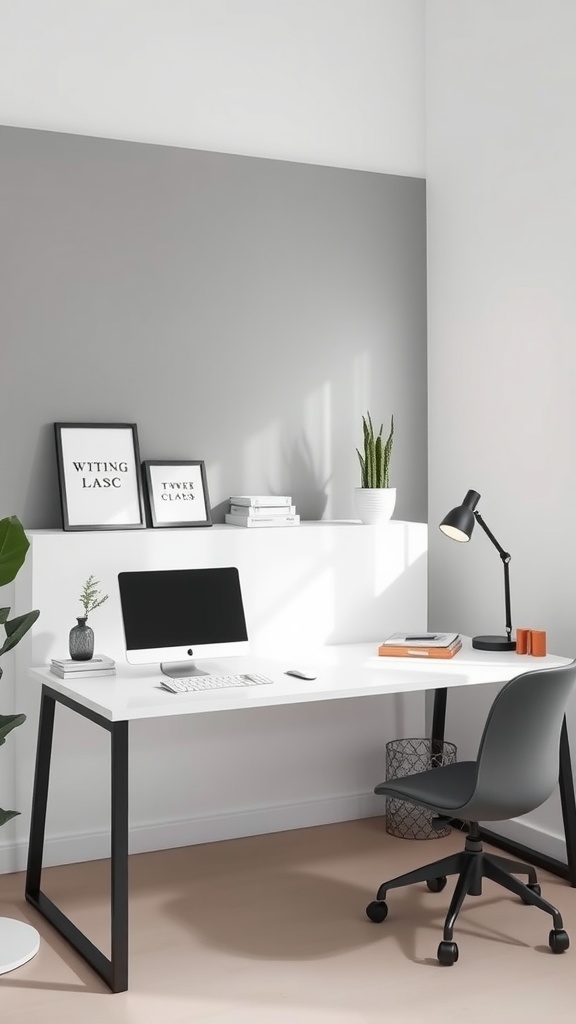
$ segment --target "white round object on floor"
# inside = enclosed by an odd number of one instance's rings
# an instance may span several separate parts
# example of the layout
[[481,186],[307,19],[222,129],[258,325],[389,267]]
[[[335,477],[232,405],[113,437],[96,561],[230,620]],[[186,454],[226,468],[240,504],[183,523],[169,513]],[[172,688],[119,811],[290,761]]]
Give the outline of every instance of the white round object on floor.
[[39,932],[31,926],[21,921],[2,917],[0,921],[0,974],[4,974],[21,966],[34,957],[39,950],[40,940]]

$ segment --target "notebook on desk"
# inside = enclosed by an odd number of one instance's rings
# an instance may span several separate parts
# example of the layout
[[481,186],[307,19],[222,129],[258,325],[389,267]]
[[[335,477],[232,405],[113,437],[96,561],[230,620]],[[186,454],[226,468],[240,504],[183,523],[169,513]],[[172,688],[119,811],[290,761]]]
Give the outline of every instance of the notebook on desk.
[[381,643],[378,649],[378,656],[403,657],[438,658],[448,659],[453,657],[461,649],[462,643],[460,635],[456,633],[415,633],[398,632],[392,634]]

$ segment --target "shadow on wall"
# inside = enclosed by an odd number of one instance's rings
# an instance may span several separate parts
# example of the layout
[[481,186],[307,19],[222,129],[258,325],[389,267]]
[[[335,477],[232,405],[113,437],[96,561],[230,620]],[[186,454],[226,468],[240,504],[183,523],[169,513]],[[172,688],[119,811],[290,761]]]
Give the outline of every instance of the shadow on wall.
[[314,465],[314,459],[311,445],[306,437],[302,436],[292,447],[292,451],[285,455],[284,459],[287,469],[287,476],[293,483],[293,498],[296,505],[296,510],[303,520],[321,520],[325,512],[328,501],[328,486],[331,476],[322,482]]
[[[333,473],[323,479],[316,465],[313,449],[307,436],[303,434],[291,443],[283,443],[281,436],[277,442],[282,448],[280,479],[284,481],[284,486],[280,486],[268,477],[257,492],[273,495],[288,492],[302,521],[319,521],[323,519],[329,500],[329,487]],[[229,511],[229,495],[223,500],[211,505],[212,523],[224,523],[225,514]],[[217,467],[210,467],[210,477],[215,480],[220,474]],[[208,491],[211,495],[210,481]]]

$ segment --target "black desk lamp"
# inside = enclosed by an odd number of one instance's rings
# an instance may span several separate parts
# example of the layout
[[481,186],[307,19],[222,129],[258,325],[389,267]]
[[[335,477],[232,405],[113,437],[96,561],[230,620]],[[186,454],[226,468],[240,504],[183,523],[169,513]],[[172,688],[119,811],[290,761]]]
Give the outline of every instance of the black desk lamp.
[[462,542],[467,542],[471,537],[475,521],[477,521],[499,552],[503,565],[504,573],[506,627],[506,636],[475,636],[472,641],[472,647],[479,650],[494,651],[513,651],[517,648],[515,641],[511,639],[512,630],[510,596],[509,571],[510,554],[505,552],[485,523],[480,513],[475,509],[480,497],[480,493],[469,489],[462,504],[449,512],[440,524],[440,530],[449,538]]

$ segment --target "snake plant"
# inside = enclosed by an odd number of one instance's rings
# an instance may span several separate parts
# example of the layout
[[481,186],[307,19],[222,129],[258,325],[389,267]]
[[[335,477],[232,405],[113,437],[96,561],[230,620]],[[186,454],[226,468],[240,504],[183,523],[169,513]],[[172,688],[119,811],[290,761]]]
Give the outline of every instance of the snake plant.
[[383,424],[380,425],[379,431],[376,436],[370,414],[362,417],[364,454],[356,448],[361,468],[361,487],[366,488],[389,488],[389,472],[394,433],[394,420],[392,415],[389,435],[385,443],[383,439]]
[[[20,522],[14,515],[0,520],[0,586],[12,583],[24,562],[29,545],[28,539]],[[4,639],[0,647],[0,656],[15,647],[37,619],[39,614],[37,610],[9,619],[10,607],[2,607],[0,611],[0,625],[4,630]],[[13,715],[0,715],[0,745],[4,744],[8,734],[25,721],[26,716],[22,713]],[[0,807],[0,827],[20,812],[5,810]],[[0,679],[3,673],[0,667]]]

